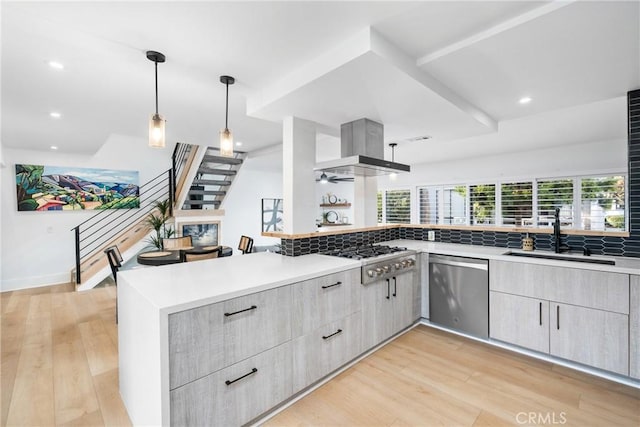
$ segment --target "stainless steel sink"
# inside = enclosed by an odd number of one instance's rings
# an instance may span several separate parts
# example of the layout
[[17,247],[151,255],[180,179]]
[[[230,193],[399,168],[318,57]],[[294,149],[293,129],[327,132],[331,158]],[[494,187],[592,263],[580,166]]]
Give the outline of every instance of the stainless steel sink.
[[615,265],[615,260],[608,259],[596,258],[590,256],[578,255],[567,255],[551,253],[529,252],[519,252],[509,251],[502,254],[505,255],[532,258],[548,259],[565,261],[609,265]]

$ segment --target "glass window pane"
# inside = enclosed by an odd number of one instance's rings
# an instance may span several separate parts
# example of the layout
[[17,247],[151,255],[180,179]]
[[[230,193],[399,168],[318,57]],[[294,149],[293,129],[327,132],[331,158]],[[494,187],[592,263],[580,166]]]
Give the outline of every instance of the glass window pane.
[[501,183],[501,206],[502,222],[504,226],[532,227],[534,225],[532,216],[533,210],[533,186],[532,182],[519,182],[515,183]]
[[471,225],[491,225],[495,224],[495,184],[481,184],[479,185],[473,185],[469,186],[470,200],[470,213]]
[[582,229],[589,230],[600,230],[621,231],[625,229],[625,212],[624,208],[625,194],[625,181],[623,176],[603,176],[597,177],[582,178],[581,183],[582,196],[581,199],[581,207]]
[[382,205],[382,192],[378,190],[377,195],[377,221],[378,223],[382,223],[383,217],[382,219],[383,214]]
[[466,186],[458,186],[450,188],[443,188],[443,207],[444,211],[443,213],[442,224],[466,224]]
[[572,228],[574,223],[573,206],[573,179],[557,179],[551,180],[538,181],[537,198],[537,213],[538,217],[537,222],[539,227],[552,227],[554,222],[555,209],[559,207],[560,211],[561,226]]
[[410,190],[389,190],[385,192],[385,203],[386,223],[410,223]]

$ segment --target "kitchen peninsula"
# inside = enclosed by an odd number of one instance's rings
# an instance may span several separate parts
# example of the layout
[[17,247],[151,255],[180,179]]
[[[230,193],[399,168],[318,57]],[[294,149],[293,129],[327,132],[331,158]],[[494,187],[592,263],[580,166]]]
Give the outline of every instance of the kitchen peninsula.
[[[430,253],[483,258],[491,262],[491,336],[487,342],[520,351],[534,350],[533,356],[569,359],[568,366],[586,369],[572,360],[598,368],[587,371],[638,387],[640,337],[638,304],[633,303],[640,297],[640,262],[634,259],[615,257],[615,265],[506,256],[509,249],[411,240],[384,241],[416,251],[422,268],[415,281],[407,284],[410,297],[401,309],[405,314],[403,323],[380,340],[367,342],[363,337],[382,308],[375,299],[369,299],[373,285],[361,285],[361,267],[364,261],[313,254],[293,257],[262,253],[124,272],[120,273],[118,297],[119,309],[120,387],[123,400],[134,424],[181,424],[215,420],[225,424],[242,424],[254,419],[357,357],[395,333],[412,325],[421,316],[428,320],[428,287],[426,270]],[[545,334],[553,333],[548,326],[554,314],[548,307],[562,305],[563,314],[578,306],[587,314],[602,317],[602,325],[595,324],[588,332],[590,336],[601,326],[605,333],[611,321],[620,327],[617,335],[604,334],[602,340],[620,336],[615,350],[601,354],[587,342],[558,350],[537,348],[512,328],[514,320],[509,302],[514,298],[525,303],[531,301],[536,307],[535,326],[538,327],[538,300],[545,311]],[[529,287],[530,275],[545,274],[551,270],[574,282],[540,288]],[[514,274],[519,274],[519,281],[508,279]]]

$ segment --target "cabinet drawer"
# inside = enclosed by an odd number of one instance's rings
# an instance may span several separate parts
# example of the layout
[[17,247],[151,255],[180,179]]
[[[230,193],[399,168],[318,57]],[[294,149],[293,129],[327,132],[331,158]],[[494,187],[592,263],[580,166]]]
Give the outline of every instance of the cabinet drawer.
[[535,264],[490,260],[490,290],[566,303],[625,314],[629,314],[629,275],[625,274]]
[[291,348],[289,342],[171,391],[170,396],[170,415],[171,425],[178,426],[234,426],[244,424],[286,399],[292,394],[291,383]]
[[329,322],[335,321],[359,310],[360,294],[360,269],[354,269],[337,273],[305,281],[292,285],[292,300],[293,308],[292,337],[303,336]]
[[361,344],[361,314],[357,312],[337,321],[325,325],[304,336],[298,338],[293,341],[293,393],[297,392],[307,386],[320,379],[359,355],[362,351]]
[[285,342],[291,338],[290,308],[291,304],[291,286],[286,286],[257,293],[202,307],[169,315],[169,355],[170,385],[171,389],[202,377],[239,361]]

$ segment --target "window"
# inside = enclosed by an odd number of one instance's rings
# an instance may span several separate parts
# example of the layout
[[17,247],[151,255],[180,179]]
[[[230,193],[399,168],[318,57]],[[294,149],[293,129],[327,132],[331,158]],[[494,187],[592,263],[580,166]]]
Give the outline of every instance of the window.
[[530,180],[529,182],[501,183],[501,205],[502,225],[507,226],[534,226],[533,221],[533,184]]
[[382,205],[383,207],[382,198],[382,192],[378,190],[377,195],[377,222],[382,224],[383,220],[383,212]]
[[470,214],[471,225],[491,225],[495,224],[495,207],[496,203],[495,196],[495,184],[483,184],[481,185],[469,185],[469,192]]
[[556,208],[560,209],[561,226],[572,228],[574,223],[573,206],[574,180],[570,179],[558,179],[554,180],[541,180],[537,182],[537,226],[542,227],[549,227],[553,226],[555,213]]
[[467,211],[466,204],[466,186],[458,186],[454,187],[443,188],[442,192],[443,194],[443,216],[441,224],[466,224]]
[[439,224],[439,212],[438,207],[440,190],[434,187],[422,187],[418,189],[419,199],[419,220],[421,224]]
[[385,215],[387,223],[410,223],[410,190],[389,190],[385,192]]
[[587,230],[606,230],[617,231],[625,229],[625,217],[624,213],[625,197],[625,186],[624,177],[618,176],[602,176],[598,177],[581,178],[581,185],[580,212],[582,229]]

